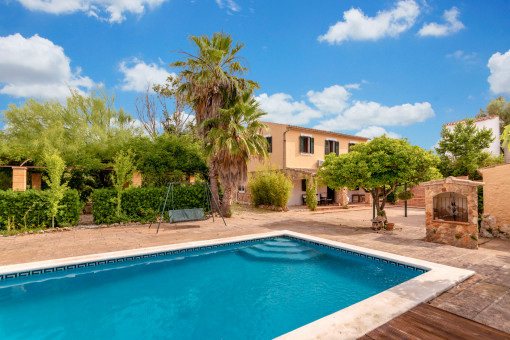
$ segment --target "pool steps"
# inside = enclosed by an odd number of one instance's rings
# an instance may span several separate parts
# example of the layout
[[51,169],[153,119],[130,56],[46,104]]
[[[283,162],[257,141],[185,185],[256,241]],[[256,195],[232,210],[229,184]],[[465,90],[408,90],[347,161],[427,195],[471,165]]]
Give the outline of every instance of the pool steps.
[[297,261],[306,261],[320,254],[320,252],[290,240],[283,239],[281,240],[269,240],[262,243],[238,250],[239,255],[247,258],[261,260],[274,260]]

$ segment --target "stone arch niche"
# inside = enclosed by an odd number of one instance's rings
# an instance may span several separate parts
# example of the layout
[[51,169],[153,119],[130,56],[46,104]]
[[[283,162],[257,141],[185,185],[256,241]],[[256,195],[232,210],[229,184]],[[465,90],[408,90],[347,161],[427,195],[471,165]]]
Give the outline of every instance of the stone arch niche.
[[438,221],[468,222],[467,197],[461,194],[453,192],[443,192],[433,197],[433,220]]
[[426,227],[426,241],[447,244],[459,247],[474,249],[478,249],[478,186],[483,186],[485,183],[451,177],[446,178],[423,183],[425,187]]

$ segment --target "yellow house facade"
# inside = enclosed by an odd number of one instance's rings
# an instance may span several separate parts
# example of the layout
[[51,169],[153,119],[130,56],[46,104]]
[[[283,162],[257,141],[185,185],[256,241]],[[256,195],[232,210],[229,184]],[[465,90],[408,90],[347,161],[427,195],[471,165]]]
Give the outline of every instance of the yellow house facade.
[[[269,159],[263,161],[251,160],[248,165],[249,172],[253,173],[261,170],[268,166],[285,171],[292,179],[294,188],[288,206],[303,205],[303,198],[306,188],[305,184],[306,179],[315,174],[328,154],[333,153],[347,153],[352,145],[370,140],[368,138],[292,125],[264,122],[269,128],[263,132],[269,143]],[[354,203],[366,201],[364,190],[350,191],[346,189],[334,190],[334,188],[321,187],[316,191],[321,204],[336,204],[344,205],[349,202]],[[249,195],[237,195],[243,200],[249,200]],[[244,188],[240,188],[240,194],[243,194]]]

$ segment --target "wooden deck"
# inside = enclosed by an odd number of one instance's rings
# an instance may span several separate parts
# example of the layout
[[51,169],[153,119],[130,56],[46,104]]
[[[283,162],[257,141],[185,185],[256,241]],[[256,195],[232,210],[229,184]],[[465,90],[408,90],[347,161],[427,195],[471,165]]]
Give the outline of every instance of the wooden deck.
[[510,334],[501,331],[437,308],[427,304],[421,304],[416,307],[361,337],[357,340],[371,340],[394,339],[412,340],[423,339],[461,339],[466,340],[470,339],[483,340],[510,339]]

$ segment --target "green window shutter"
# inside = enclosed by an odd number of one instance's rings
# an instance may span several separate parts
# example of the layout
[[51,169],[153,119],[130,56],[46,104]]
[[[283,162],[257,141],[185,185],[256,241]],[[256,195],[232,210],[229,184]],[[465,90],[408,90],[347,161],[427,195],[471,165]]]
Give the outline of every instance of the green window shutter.
[[272,153],[272,136],[268,137],[265,138],[267,138],[268,146],[268,152],[271,153]]
[[304,150],[304,137],[302,136],[300,136],[300,152],[302,152],[303,154]]
[[330,151],[331,153],[330,148],[330,143],[327,139],[325,142],[325,155],[329,155]]
[[335,151],[336,155],[339,155],[339,142],[335,142]]
[[314,152],[314,138],[310,138],[310,153],[313,154]]

